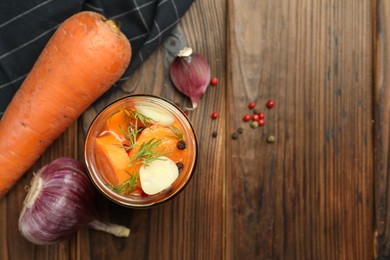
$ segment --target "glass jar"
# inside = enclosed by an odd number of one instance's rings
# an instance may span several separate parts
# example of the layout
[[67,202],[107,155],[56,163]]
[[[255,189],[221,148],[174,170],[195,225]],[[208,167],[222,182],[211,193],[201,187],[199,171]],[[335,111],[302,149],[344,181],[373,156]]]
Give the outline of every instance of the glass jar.
[[[198,150],[196,137],[194,129],[184,112],[171,102],[163,98],[151,95],[142,94],[126,96],[115,101],[104,108],[95,118],[92,122],[89,128],[86,136],[84,154],[86,164],[90,178],[98,190],[106,197],[112,201],[120,205],[133,208],[144,208],[163,203],[178,194],[186,185],[189,181],[194,171],[196,164]],[[100,162],[102,158],[98,158],[96,140],[101,136],[106,123],[113,115],[124,109],[130,109],[136,107],[149,107],[162,113],[162,115],[170,115],[174,120],[175,124],[180,126],[182,138],[185,142],[186,159],[185,164],[178,176],[170,186],[162,191],[152,195],[142,194],[124,194],[114,191],[107,175]],[[140,131],[146,131],[141,129]]]

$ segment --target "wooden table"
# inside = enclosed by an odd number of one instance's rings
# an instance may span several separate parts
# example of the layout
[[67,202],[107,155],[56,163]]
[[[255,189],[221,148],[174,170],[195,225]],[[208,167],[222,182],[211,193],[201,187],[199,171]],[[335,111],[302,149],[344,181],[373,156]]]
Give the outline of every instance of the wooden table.
[[[200,152],[196,171],[190,183],[177,198],[159,207],[143,210],[122,208],[97,195],[99,214],[103,219],[131,227],[132,233],[128,239],[117,238],[99,231],[83,229],[66,241],[50,246],[34,246],[19,235],[17,225],[19,213],[33,172],[57,157],[69,156],[82,160],[84,130],[95,110],[90,109],[56,141],[4,199],[0,200],[0,260],[43,259],[287,259],[388,259],[390,255],[390,177],[389,151],[390,135],[390,0],[317,0],[258,0],[244,1],[234,0],[204,1],[199,0],[194,3],[172,35],[136,72],[121,89],[118,95],[126,93],[148,93],[162,96],[187,107],[190,101],[173,88],[168,76],[168,65],[178,48],[187,45],[202,53],[211,65],[212,75],[219,78],[219,85],[208,89],[196,110],[189,115],[198,134]],[[257,107],[265,113],[267,125],[253,130],[242,118],[247,113],[252,113],[247,106],[250,101],[256,101]],[[235,141],[231,137],[238,127],[243,127],[244,131]],[[270,99],[276,100],[274,109],[265,109],[265,103]],[[213,111],[220,113],[218,120],[211,120],[210,116]],[[274,144],[265,141],[270,134],[277,138]],[[217,131],[217,138],[212,138],[212,131]]]

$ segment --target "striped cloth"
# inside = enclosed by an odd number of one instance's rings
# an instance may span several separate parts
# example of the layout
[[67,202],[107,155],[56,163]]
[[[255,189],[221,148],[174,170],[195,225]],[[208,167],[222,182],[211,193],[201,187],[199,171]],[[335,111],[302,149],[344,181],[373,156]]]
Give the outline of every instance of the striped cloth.
[[32,67],[44,47],[58,26],[67,18],[80,11],[94,11],[100,13],[109,18],[114,19],[121,24],[121,29],[131,42],[133,55],[130,65],[124,75],[118,83],[123,82],[162,42],[166,38],[177,23],[190,6],[193,0],[70,0],[27,0],[23,1],[7,0],[0,0],[0,117]]

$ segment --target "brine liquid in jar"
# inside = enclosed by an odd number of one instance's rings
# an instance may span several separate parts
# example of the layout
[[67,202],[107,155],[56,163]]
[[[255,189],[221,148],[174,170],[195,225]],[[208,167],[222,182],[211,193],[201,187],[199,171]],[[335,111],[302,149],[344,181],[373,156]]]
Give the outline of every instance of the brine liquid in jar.
[[182,171],[186,170],[186,166],[193,150],[187,148],[189,136],[186,129],[173,114],[159,107],[148,104],[130,104],[126,107],[122,107],[107,118],[98,132],[95,142],[95,155],[96,165],[105,181],[108,188],[117,193],[126,196],[135,196],[144,197],[157,194],[169,188],[179,177]]

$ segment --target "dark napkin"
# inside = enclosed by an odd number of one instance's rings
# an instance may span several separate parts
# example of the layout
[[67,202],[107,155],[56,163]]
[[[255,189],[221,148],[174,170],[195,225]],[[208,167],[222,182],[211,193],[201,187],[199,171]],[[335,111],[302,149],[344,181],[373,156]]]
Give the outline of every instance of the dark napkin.
[[189,8],[193,0],[88,0],[84,1],[70,0],[0,0],[0,117],[32,67],[44,47],[58,26],[67,18],[80,11],[94,11],[102,14],[108,18],[114,19],[120,23],[121,29],[131,42],[132,48],[132,59],[130,65],[118,84],[126,80],[140,65],[164,40],[179,21],[182,16]]

